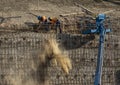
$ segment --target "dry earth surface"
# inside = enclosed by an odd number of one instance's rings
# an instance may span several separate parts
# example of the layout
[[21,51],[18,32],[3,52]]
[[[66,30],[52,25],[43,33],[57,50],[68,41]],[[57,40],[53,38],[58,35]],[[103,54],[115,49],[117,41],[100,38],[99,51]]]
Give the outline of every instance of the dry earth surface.
[[[82,11],[80,7],[76,6],[76,3],[80,4],[93,11],[97,13],[101,13],[109,10],[113,10],[115,11],[107,15],[111,17],[110,18],[112,27],[112,33],[106,35],[105,46],[104,63],[102,81],[103,85],[119,85],[120,81],[120,76],[119,78],[120,72],[119,73],[120,67],[120,57],[119,59],[120,53],[120,5],[115,3],[107,2],[105,2],[97,3],[92,0],[0,0],[0,85],[55,85],[93,85],[95,69],[97,57],[98,47],[98,39],[99,39],[98,35],[94,36],[95,35],[82,35],[77,33],[77,34],[61,34],[37,33],[30,31],[28,31],[32,28],[25,23],[38,23],[37,18],[27,13],[33,13],[37,15],[44,15],[48,17],[50,16],[54,17],[54,16],[59,18],[64,21],[64,22],[66,26],[68,22],[71,23],[76,24],[75,19],[77,22],[76,16],[83,16],[82,14],[76,15],[70,15],[66,17],[61,17],[58,15],[65,14],[78,13],[82,13]],[[35,65],[39,65],[39,61],[38,56],[41,49],[41,46],[44,45],[44,39],[54,38],[58,39],[56,40],[60,43],[60,47],[64,50],[65,54],[68,54],[71,59],[72,59],[73,69],[71,70],[69,75],[65,75],[60,69],[59,67],[55,67],[51,65],[44,69],[40,69],[40,66],[36,67]],[[17,31],[15,30],[18,29],[29,29],[27,30]],[[17,18],[9,18],[11,17],[15,17],[18,16]],[[2,19],[6,19],[3,21],[2,23]],[[70,30],[66,28],[65,30]],[[83,28],[85,27],[84,25]]]

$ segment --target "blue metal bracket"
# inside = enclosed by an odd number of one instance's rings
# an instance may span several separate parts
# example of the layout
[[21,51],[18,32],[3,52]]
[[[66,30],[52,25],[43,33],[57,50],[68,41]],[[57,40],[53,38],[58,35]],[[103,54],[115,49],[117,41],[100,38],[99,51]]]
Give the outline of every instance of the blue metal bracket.
[[98,53],[97,64],[95,75],[94,85],[101,85],[101,79],[102,73],[103,59],[103,55],[104,43],[105,35],[107,32],[111,32],[111,29],[105,29],[104,24],[105,18],[106,20],[106,15],[104,14],[99,14],[96,18],[96,29],[87,30],[82,33],[84,34],[88,34],[99,33],[100,34],[99,45]]

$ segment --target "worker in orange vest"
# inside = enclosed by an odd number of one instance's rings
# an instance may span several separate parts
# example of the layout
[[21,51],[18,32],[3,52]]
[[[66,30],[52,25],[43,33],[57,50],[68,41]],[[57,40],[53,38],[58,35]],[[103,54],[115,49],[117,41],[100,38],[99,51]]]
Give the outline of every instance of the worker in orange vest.
[[59,20],[56,18],[49,17],[48,20],[49,20],[49,24],[54,26],[55,24],[55,27],[56,33],[59,28],[59,33],[62,33],[61,25],[60,20]]
[[41,25],[44,25],[45,26],[45,30],[48,31],[49,29],[48,28],[48,24],[46,16],[39,16],[37,17],[39,21],[39,25],[38,29],[42,28],[41,27]]

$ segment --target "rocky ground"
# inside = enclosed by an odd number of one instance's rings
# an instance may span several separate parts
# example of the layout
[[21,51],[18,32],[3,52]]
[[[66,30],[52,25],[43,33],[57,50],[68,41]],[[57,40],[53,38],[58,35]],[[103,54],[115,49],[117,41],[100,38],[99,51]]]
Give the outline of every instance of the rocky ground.
[[[64,14],[79,13],[79,15],[82,15],[81,11],[82,12],[80,7],[76,6],[76,2],[78,4],[80,4],[91,10],[95,13],[100,13],[111,10],[115,10],[115,11],[107,15],[110,15],[110,17],[119,17],[120,13],[119,12],[119,5],[113,4],[109,2],[103,2],[99,4],[95,2],[92,0],[84,1],[86,0],[78,0],[76,1],[72,0],[66,1],[68,0],[54,0],[36,0],[32,1],[23,0],[25,1],[15,0],[11,0],[9,1],[5,0],[1,0],[0,6],[0,15],[1,27],[5,27],[4,29],[9,27],[9,30],[13,28],[18,28],[16,29],[23,28],[30,28],[29,24],[38,23],[38,21],[36,17],[32,15],[28,14],[31,13],[42,16],[43,15],[49,17],[57,17],[63,20],[64,22],[64,18],[59,16],[59,15]],[[1,19],[4,19],[2,22]],[[71,17],[70,15],[69,18]],[[89,2],[89,6],[88,4]]]

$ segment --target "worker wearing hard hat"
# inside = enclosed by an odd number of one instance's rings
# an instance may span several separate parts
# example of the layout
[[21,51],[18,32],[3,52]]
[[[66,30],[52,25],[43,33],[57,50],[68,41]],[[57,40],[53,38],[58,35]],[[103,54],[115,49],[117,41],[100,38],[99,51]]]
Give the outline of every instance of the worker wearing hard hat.
[[43,22],[47,22],[47,20],[46,16],[39,16],[37,17],[39,21],[39,23]]
[[38,16],[37,18],[39,21],[39,25],[38,29],[42,28],[41,27],[41,25],[44,25],[46,30],[48,31],[49,29],[48,28],[48,24],[46,16]]
[[55,25],[55,27],[56,33],[59,28],[59,33],[62,33],[61,25],[60,21],[56,18],[49,17],[48,19],[49,21],[50,26],[51,25]]

